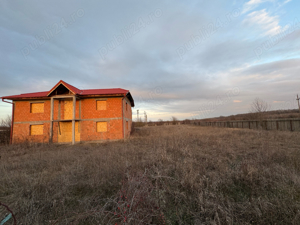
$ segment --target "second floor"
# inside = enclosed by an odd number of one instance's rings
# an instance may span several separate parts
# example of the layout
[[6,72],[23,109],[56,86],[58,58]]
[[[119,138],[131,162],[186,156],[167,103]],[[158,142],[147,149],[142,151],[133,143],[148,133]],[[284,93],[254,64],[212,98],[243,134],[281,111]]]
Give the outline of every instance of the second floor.
[[[132,108],[130,103],[128,99],[123,97],[110,97],[106,98],[93,98],[77,99],[75,107],[75,119],[80,120],[84,120],[102,118],[120,118],[124,117],[130,119],[132,118]],[[36,100],[26,101],[14,101],[14,122],[39,121],[49,121],[51,114],[51,100]],[[73,119],[73,103],[72,98],[68,99],[55,99],[53,103],[53,120],[69,120]]]

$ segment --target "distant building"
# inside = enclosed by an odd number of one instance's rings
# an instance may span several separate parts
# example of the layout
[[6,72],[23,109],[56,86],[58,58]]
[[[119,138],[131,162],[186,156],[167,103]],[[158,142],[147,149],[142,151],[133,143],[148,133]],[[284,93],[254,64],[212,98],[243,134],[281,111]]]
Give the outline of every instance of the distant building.
[[134,107],[134,101],[129,91],[124,89],[117,88],[113,89],[96,89],[80,90],[73,86],[61,80],[49,91],[32,93],[2,97],[2,101],[7,100],[12,100],[14,105],[13,116],[12,139],[12,143],[19,143],[27,141],[32,142],[48,142],[61,143],[90,142],[105,140],[123,139],[129,137],[132,123],[132,111],[131,107]]

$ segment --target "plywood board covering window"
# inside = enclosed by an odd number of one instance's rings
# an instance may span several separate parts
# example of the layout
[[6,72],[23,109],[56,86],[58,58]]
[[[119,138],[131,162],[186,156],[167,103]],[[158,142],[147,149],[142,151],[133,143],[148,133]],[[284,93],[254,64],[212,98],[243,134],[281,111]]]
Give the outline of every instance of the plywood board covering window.
[[107,132],[107,122],[97,122],[97,132]]
[[65,100],[64,103],[64,119],[67,120],[73,119],[73,101],[69,100]]
[[30,135],[43,135],[43,129],[44,125],[31,125],[30,128]]
[[30,112],[33,113],[44,113],[44,103],[31,103],[30,108]]
[[96,101],[97,105],[97,110],[106,110],[106,101],[104,100],[98,100]]

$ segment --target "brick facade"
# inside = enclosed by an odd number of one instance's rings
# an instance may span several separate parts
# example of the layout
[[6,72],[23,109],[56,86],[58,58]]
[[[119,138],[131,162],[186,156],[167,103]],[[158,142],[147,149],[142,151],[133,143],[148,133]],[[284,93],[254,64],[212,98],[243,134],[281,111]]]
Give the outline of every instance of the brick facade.
[[[64,96],[57,95],[52,99],[53,103],[53,120],[51,120],[51,95],[49,96],[36,97],[28,99],[24,98],[20,99],[14,96],[10,97],[14,104],[14,113],[12,143],[31,142],[38,142],[45,143],[50,141],[55,143],[60,142],[72,142],[72,121],[74,121],[75,127],[75,141],[78,142],[110,140],[129,138],[132,124],[132,112],[133,100],[130,94],[108,94],[86,95],[82,96],[74,94],[70,91],[69,96],[72,98],[64,98]],[[76,98],[76,115],[73,119],[73,104],[72,97]],[[51,131],[51,123],[52,125],[52,134]],[[9,99],[9,96],[5,98]]]

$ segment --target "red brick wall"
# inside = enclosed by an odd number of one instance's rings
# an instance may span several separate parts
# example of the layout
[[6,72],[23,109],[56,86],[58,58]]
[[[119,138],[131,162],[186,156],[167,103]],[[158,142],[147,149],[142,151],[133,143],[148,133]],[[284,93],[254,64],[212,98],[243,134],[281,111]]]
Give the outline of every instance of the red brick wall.
[[[76,118],[79,119],[79,101],[81,101],[81,117],[82,121],[80,121],[80,141],[93,141],[109,139],[123,139],[123,128],[125,128],[125,137],[129,137],[131,128],[132,118],[132,114],[130,102],[127,99],[127,112],[126,109],[126,101],[124,98],[123,103],[121,97],[116,98],[106,98],[107,104],[106,110],[96,110],[96,100],[100,100],[100,98],[92,99],[93,98],[77,100],[76,103]],[[50,134],[50,108],[50,100],[43,100],[39,102],[44,102],[44,113],[30,113],[30,102],[34,101],[16,101],[15,104],[13,140],[13,143],[24,142],[22,141],[37,142],[48,142]],[[40,135],[30,136],[30,124],[40,121],[48,121],[44,123],[44,135]],[[96,121],[106,121],[108,125],[108,129],[107,132],[97,132],[96,125]],[[53,142],[58,142],[58,123],[54,121],[53,128]],[[54,100],[54,120],[58,119],[59,100]],[[60,119],[64,119],[64,101],[61,101],[60,106]],[[122,103],[123,104],[124,116],[122,125]],[[128,120],[129,129],[126,129],[126,120]],[[27,123],[15,123],[17,122],[29,122]]]
[[[106,99],[107,103],[107,109],[105,110],[97,110],[96,107],[96,100],[91,98],[92,99],[82,99],[81,102],[81,119],[85,119],[104,118],[109,118],[122,117],[122,106],[121,102],[122,98],[108,98]],[[100,97],[96,99],[100,100]]]
[[[81,99],[81,118],[83,121],[80,122],[81,130],[81,141],[89,141],[109,139],[123,139],[122,122],[122,98],[105,98],[106,102],[106,110],[97,110],[96,105],[96,100],[103,100],[100,98],[91,98],[87,99]],[[111,118],[119,118],[115,119],[107,120],[108,128],[107,132],[97,132],[96,127],[96,121],[107,121],[100,118],[106,119]],[[83,120],[93,119],[93,121],[85,121]]]
[[121,139],[123,138],[122,127],[122,120],[120,119],[118,120],[113,120],[107,121],[107,132],[97,132],[96,125],[96,121],[81,121],[80,124],[81,128],[81,132],[80,137],[81,135],[81,141],[93,141],[111,139],[109,140],[117,139]]
[[[125,130],[124,128],[125,134],[124,132],[125,138],[128,138],[130,135],[132,123],[132,110],[130,102],[127,98],[124,98],[123,102],[124,112],[124,126]],[[128,121],[128,130],[126,126],[126,125],[126,121]],[[127,111],[126,108],[126,102],[127,104]]]
[[44,113],[30,113],[30,102],[34,102],[32,101],[17,101],[16,100],[15,105],[14,122],[36,121],[46,121],[50,120],[50,100],[46,101],[43,100],[39,102],[44,102]]
[[50,123],[44,123],[43,135],[35,135],[31,136],[30,133],[30,123],[23,123],[21,124],[14,124],[13,137],[13,143],[30,142],[46,143],[49,142],[49,137]]

